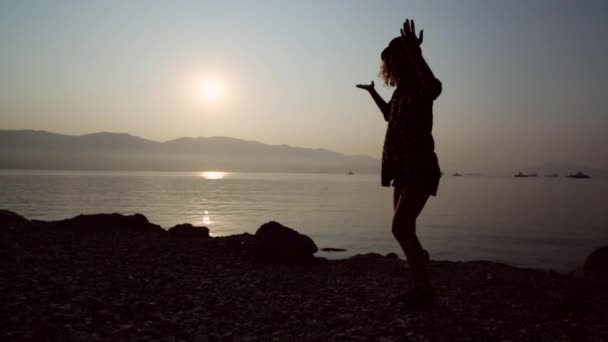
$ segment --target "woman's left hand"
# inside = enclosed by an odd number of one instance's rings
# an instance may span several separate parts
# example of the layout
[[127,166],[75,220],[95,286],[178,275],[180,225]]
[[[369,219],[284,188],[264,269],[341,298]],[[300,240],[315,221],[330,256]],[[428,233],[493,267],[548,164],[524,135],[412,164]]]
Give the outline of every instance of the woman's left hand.
[[406,19],[401,30],[401,36],[404,47],[410,54],[420,54],[421,52],[420,46],[423,41],[423,30],[420,31],[419,37],[416,37],[415,29],[415,25],[413,20]]

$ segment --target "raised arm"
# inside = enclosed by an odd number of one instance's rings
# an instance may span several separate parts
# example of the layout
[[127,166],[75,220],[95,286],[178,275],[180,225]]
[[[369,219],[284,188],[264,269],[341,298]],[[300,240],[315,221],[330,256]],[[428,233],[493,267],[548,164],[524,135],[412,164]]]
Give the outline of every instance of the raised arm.
[[372,98],[382,113],[386,121],[388,121],[390,108],[389,104],[385,102],[382,98],[377,92],[374,87],[374,83],[373,81],[368,85],[359,84],[355,86],[357,87],[368,91],[372,97]]
[[419,79],[421,86],[421,90],[424,95],[434,99],[438,97],[442,90],[442,84],[434,75],[432,71],[424,59],[422,55],[420,46],[423,41],[423,30],[420,31],[419,37],[416,37],[414,21],[407,19],[404,24],[401,30],[401,35],[403,44],[411,63],[414,67],[416,74]]

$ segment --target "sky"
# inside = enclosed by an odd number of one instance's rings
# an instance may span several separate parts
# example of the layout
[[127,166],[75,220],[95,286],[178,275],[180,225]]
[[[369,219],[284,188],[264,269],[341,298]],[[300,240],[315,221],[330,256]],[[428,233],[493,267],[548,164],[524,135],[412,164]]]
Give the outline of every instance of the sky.
[[0,129],[36,129],[75,135],[101,131],[124,132],[149,139],[163,141],[185,136],[227,136],[273,144],[285,144],[380,157],[386,124],[369,96],[354,85],[372,81],[387,101],[392,91],[378,79],[379,53],[398,33],[405,18],[415,18],[417,29],[424,29],[423,55],[443,85],[443,92],[434,105],[434,135],[441,168],[471,172],[515,169],[542,163],[572,163],[608,169],[608,114],[604,103],[608,92],[608,1],[515,0],[409,1],[361,1],[357,0],[311,1],[20,1],[0,0]]

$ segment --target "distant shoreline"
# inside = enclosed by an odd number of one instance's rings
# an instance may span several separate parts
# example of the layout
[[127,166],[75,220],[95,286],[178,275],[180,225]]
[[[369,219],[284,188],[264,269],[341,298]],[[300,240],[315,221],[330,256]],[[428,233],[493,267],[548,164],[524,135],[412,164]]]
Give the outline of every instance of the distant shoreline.
[[[5,172],[25,172],[40,173],[44,172],[55,173],[75,173],[79,172],[88,173],[102,173],[106,172],[109,173],[165,173],[188,174],[201,174],[207,172],[220,172],[228,174],[308,174],[315,175],[313,174],[326,175],[349,175],[345,172],[325,172],[321,171],[317,172],[279,171],[238,171],[216,170],[206,170],[184,171],[152,170],[132,170],[110,169],[30,169],[8,168],[0,168],[0,173]],[[379,175],[379,173],[369,172],[358,172],[353,175]]]
[[75,136],[42,131],[26,130],[0,130],[0,168],[23,169],[138,170],[179,171],[217,170],[229,170],[253,172],[320,172],[343,173],[351,171],[358,173],[379,172],[380,164],[379,159],[365,155],[349,155],[322,148],[308,148],[285,145],[273,145],[247,140],[225,137],[184,137],[162,142],[150,140],[124,133],[101,132]]
[[[193,170],[189,171],[177,170],[140,170],[118,169],[54,169],[32,168],[0,168],[0,175],[4,174],[24,172],[29,174],[46,173],[51,174],[55,173],[59,175],[62,174],[79,173],[100,174],[106,173],[111,174],[174,174],[202,174],[208,172],[217,172],[229,174],[281,174],[304,175],[340,175],[351,176],[355,175],[374,176],[380,177],[380,172],[354,172],[352,175],[347,172],[303,171],[234,171],[213,169],[205,170]],[[470,179],[479,178],[518,178],[509,173],[487,173],[470,175],[468,174],[457,175],[446,173],[441,178],[442,180],[454,178]],[[573,179],[565,174],[561,177],[546,177],[542,176],[536,177],[525,177],[526,179],[542,181],[542,180],[551,181]],[[586,181],[597,180],[608,180],[608,174],[604,175],[594,176]]]

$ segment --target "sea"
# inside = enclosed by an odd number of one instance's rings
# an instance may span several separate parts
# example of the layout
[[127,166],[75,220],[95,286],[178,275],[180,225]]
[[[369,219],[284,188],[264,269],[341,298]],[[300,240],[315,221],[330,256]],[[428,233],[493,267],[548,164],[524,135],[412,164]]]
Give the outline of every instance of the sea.
[[[168,228],[180,223],[207,226],[214,237],[248,232],[253,234],[265,222],[276,221],[311,237],[319,248],[342,248],[345,252],[317,252],[318,256],[337,259],[373,252],[383,254],[394,252],[404,257],[391,231],[393,209],[391,188],[381,187],[379,174],[352,174],[244,173],[215,171],[199,172],[50,171],[25,170],[0,170],[0,208],[14,211],[30,219],[57,220],[83,214],[104,213],[143,214],[152,222]],[[421,242],[435,260],[465,261],[484,260],[500,262],[515,266],[569,272],[582,265],[587,255],[600,245],[608,245],[608,179],[583,179],[531,177],[479,176],[442,176],[437,197],[431,197],[417,221],[417,231]]]

